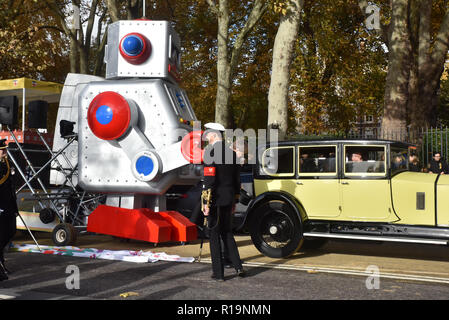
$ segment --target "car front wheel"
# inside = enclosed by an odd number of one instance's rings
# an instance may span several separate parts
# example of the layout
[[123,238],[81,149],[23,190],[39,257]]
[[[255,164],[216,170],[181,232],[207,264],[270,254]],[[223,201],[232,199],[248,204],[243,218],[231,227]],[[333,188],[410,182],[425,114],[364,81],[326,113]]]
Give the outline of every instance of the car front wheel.
[[257,249],[263,254],[269,257],[276,258],[285,258],[290,256],[299,250],[303,242],[302,227],[301,223],[291,206],[284,202],[280,201],[270,201],[258,207],[252,216],[249,228],[252,240]]

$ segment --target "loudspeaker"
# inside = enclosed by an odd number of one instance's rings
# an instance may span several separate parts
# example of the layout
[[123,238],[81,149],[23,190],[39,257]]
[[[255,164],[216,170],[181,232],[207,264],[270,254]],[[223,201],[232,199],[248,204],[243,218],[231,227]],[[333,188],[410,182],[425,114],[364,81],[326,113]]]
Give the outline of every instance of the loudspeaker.
[[17,126],[18,122],[18,98],[15,96],[7,96],[5,97],[0,97],[0,124],[7,125],[13,127]]
[[47,118],[48,104],[46,101],[40,100],[33,100],[35,101],[30,101],[28,107],[28,123],[27,127],[30,128],[40,129],[41,128],[47,128]]

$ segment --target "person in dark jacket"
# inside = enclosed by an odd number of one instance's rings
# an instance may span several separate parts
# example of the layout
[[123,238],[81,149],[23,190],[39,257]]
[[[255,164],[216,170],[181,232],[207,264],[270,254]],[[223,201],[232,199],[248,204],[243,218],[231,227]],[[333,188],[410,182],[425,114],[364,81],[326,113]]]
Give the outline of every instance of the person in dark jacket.
[[448,165],[445,160],[441,157],[441,153],[439,152],[435,152],[432,160],[430,161],[429,166],[429,173],[433,173],[440,174],[438,173],[445,174],[449,174],[449,169]]
[[[226,252],[236,271],[237,275],[244,276],[244,272],[235,240],[232,231],[232,215],[235,208],[236,200],[240,194],[240,166],[237,162],[237,156],[230,146],[226,145],[222,138],[225,128],[217,123],[209,123],[205,125],[206,130],[205,137],[209,144],[206,148],[204,154],[204,180],[201,200],[203,213],[208,219],[208,224],[210,231],[210,247],[213,273],[212,278],[219,281],[224,281],[224,264],[222,255],[222,251]],[[220,238],[223,240],[224,250],[221,247]]]
[[13,237],[16,231],[16,216],[18,212],[15,190],[14,190],[11,178],[11,170],[7,155],[5,140],[0,140],[0,281],[9,279],[7,275],[10,272],[5,268],[4,252],[5,248]]
[[417,155],[411,154],[409,157],[409,171],[416,172],[420,172],[422,171],[422,167],[419,161],[419,159]]

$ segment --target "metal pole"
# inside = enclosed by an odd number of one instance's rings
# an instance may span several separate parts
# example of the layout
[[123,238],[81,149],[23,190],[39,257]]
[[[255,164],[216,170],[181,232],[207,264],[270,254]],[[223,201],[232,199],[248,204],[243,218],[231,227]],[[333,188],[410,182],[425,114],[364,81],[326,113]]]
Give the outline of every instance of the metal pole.
[[[22,217],[18,211],[17,213],[21,220],[24,225],[31,236],[33,240],[37,246],[40,252],[41,251],[42,251],[37,241],[29,228]],[[17,163],[12,155],[8,149],[7,151],[8,157],[9,157],[15,166],[18,170],[22,177],[23,178],[26,180],[23,174],[23,173],[18,166]],[[38,201],[39,203],[42,208],[44,208],[44,207],[40,201],[39,199]],[[32,190],[31,186],[30,185],[30,190]]]
[[[52,154],[53,154],[53,152],[39,131],[37,131],[38,134],[44,144],[49,152]],[[64,158],[64,159],[73,171],[74,171],[74,168],[71,162],[67,157],[65,153],[62,153],[62,155]],[[67,146],[66,146],[63,148],[64,150],[77,139],[77,135],[76,135],[69,137],[72,139],[67,142]],[[62,166],[56,158],[55,162],[60,169],[63,174],[65,172]]]
[[[42,166],[29,180],[30,183],[35,177],[36,177],[53,161],[69,146],[74,139],[71,141],[59,151],[58,152],[57,154],[53,154],[53,157]],[[24,188],[26,184],[24,184],[18,189],[18,193],[19,192]],[[71,181],[70,182],[73,190],[77,190]],[[63,169],[58,162],[62,172]]]
[[[10,133],[17,145],[27,163],[27,164],[35,176],[36,172],[34,168],[26,155],[23,151],[13,132],[10,129],[8,125],[8,129]],[[44,185],[39,177],[37,177],[37,180],[44,193],[48,194],[48,193]],[[61,220],[62,221],[61,217],[55,204],[50,200],[49,202],[50,204],[53,208],[55,212]]]
[[202,250],[204,242],[205,232],[204,232],[206,228],[207,224],[207,217],[204,217],[202,230],[203,232],[203,233],[200,245],[199,254],[197,261],[197,262],[201,262],[201,258]]
[[446,140],[446,153],[445,157],[446,161],[448,161],[447,158],[448,154],[447,153],[447,125],[446,128],[445,132]]
[[[34,189],[31,185],[26,178],[25,174],[23,172],[20,168],[20,167],[12,155],[9,150],[7,150],[9,158],[13,163],[16,169],[24,180],[25,182],[28,186],[33,195],[37,194]],[[46,208],[42,203],[40,198],[38,194],[38,202],[42,209]]]
[[42,251],[37,241],[29,228],[22,217],[19,212],[17,212],[22,222],[31,236],[33,240],[38,248],[39,251]]
[[430,163],[429,162],[429,128],[426,127],[426,164]]
[[430,127],[430,152],[433,156],[433,129],[434,128]]
[[[26,102],[26,90],[25,88],[26,82],[24,77],[24,87],[22,91],[22,134],[24,138],[25,128],[25,116],[26,112],[25,108]],[[24,140],[25,142],[25,137]]]

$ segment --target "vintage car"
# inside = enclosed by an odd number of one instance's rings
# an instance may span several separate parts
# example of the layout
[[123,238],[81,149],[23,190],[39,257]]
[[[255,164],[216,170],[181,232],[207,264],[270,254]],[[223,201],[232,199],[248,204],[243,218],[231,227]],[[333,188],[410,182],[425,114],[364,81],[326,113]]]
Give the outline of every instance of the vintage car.
[[322,141],[287,141],[262,147],[254,171],[254,197],[248,205],[245,224],[249,231],[254,244],[260,252],[269,257],[282,258],[292,255],[303,246],[311,247],[322,244],[324,240],[331,238],[404,242],[447,245],[449,238],[449,175],[442,175],[408,171],[409,155],[414,146],[399,142],[380,140],[324,140]]

